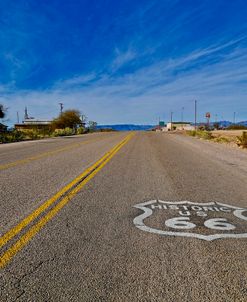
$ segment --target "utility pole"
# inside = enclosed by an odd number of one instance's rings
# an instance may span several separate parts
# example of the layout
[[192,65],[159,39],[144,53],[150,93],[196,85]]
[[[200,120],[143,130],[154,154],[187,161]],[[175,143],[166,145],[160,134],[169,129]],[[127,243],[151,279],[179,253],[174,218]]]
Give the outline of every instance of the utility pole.
[[86,115],[82,114],[81,116],[82,124],[84,127],[86,125],[86,121],[87,119]]
[[184,129],[184,107],[182,107],[181,115],[182,129],[183,131]]
[[183,125],[184,119],[184,107],[182,107],[181,116],[181,121]]
[[195,132],[197,129],[197,100],[195,100]]
[[24,119],[27,120],[25,119],[29,119],[27,108],[26,106],[25,108]]
[[234,112],[233,121],[234,126],[236,122],[236,112]]
[[17,124],[19,124],[19,112],[17,110]]
[[219,122],[218,121],[218,116],[219,115],[215,114],[215,123]]
[[171,122],[171,132],[173,129],[173,112],[171,110],[170,124]]
[[62,114],[63,110],[63,103],[59,103],[60,107],[60,114]]

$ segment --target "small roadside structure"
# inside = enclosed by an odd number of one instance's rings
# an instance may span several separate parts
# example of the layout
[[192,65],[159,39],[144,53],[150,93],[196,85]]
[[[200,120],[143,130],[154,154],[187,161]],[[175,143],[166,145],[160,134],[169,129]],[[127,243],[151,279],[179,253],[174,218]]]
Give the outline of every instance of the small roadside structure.
[[39,130],[37,131],[44,130],[42,131],[49,130],[51,125],[51,121],[47,120],[42,120],[36,119],[33,117],[29,116],[28,112],[27,107],[25,107],[24,116],[24,120],[20,123],[15,124],[14,127],[17,130],[22,131]]
[[165,131],[166,131],[166,125],[164,124],[165,125],[160,125],[156,126],[150,130],[158,132]]
[[28,130],[49,130],[51,125],[51,121],[45,120],[30,119],[26,119],[21,123],[15,124],[14,127],[17,130],[23,131]]
[[179,130],[194,130],[195,128],[195,126],[191,124],[193,123],[187,122],[172,122],[167,123],[166,131]]

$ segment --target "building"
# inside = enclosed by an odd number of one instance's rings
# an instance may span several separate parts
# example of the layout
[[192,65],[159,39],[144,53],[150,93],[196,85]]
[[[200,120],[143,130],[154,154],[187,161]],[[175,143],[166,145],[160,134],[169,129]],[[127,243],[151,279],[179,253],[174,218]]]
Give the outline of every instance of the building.
[[165,131],[162,129],[166,128],[166,125],[164,121],[159,121],[159,125],[155,126],[152,130],[153,131],[159,132],[160,131]]
[[172,122],[167,123],[167,126],[165,130],[162,131],[180,130],[193,130],[195,129],[194,125],[193,125],[189,122]]
[[51,123],[51,121],[47,120],[39,120],[29,116],[27,111],[27,107],[25,107],[25,109],[24,120],[20,123],[15,124],[14,126],[16,130],[24,131],[27,130],[49,130]]
[[21,123],[16,124],[14,125],[15,129],[23,131],[24,130],[49,130],[51,123],[51,121],[46,120],[28,119],[26,120],[25,120]]

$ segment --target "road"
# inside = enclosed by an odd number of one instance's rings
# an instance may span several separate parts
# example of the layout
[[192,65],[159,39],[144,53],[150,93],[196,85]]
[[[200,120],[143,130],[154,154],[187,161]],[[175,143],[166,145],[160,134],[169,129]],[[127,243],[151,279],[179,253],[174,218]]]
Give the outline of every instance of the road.
[[247,301],[247,175],[247,152],[222,145],[174,134],[144,132],[136,133],[122,133],[105,133],[18,143],[0,146],[0,224],[1,268],[0,277],[1,301],[178,301]]

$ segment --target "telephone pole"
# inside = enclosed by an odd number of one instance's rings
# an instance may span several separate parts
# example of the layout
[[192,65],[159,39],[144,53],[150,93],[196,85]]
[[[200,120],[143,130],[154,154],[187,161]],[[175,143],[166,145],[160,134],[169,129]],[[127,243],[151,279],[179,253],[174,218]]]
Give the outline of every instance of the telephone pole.
[[233,121],[234,126],[236,122],[236,112],[234,112]]
[[63,103],[59,103],[60,107],[60,114],[62,114],[63,110]]
[[184,107],[182,107],[181,116],[181,121],[183,125],[184,119]]
[[184,129],[184,107],[182,107],[181,115],[182,129],[183,131]]
[[171,132],[173,129],[173,112],[171,111],[170,121],[171,125]]
[[197,100],[195,100],[195,132],[197,129]]
[[19,124],[19,112],[17,110],[17,124]]
[[27,120],[25,119],[29,119],[27,108],[26,106],[25,108],[24,119]]

